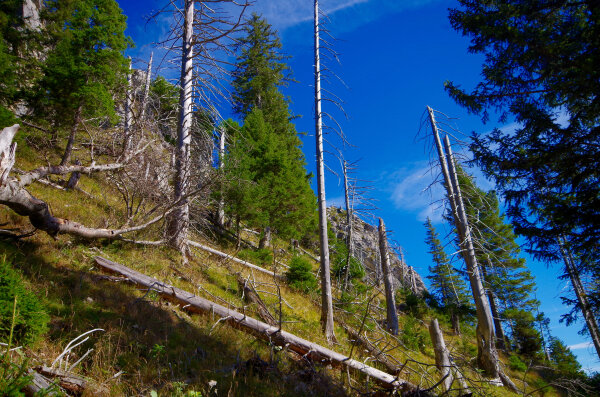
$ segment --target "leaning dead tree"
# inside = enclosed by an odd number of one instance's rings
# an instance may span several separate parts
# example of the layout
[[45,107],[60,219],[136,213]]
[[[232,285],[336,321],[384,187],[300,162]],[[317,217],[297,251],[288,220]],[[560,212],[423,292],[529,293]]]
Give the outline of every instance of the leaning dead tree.
[[600,358],[600,329],[596,318],[591,308],[588,300],[588,296],[581,280],[578,269],[576,265],[572,254],[564,237],[560,237],[558,240],[559,249],[565,265],[565,268],[570,280],[586,324],[590,336],[594,345],[597,354]]
[[379,243],[381,263],[382,268],[386,299],[387,315],[387,329],[394,335],[398,335],[398,320],[394,292],[390,262],[385,225],[382,219],[380,217],[378,230],[379,234]]
[[325,187],[325,170],[323,146],[323,119],[322,108],[320,47],[319,2],[316,0],[314,2],[314,75],[315,83],[314,87],[315,105],[315,127],[317,174],[318,198],[319,224],[320,252],[321,271],[320,269],[322,295],[321,322],[326,339],[330,342],[335,341],[333,312],[332,293],[330,274],[330,266],[329,249],[327,227],[327,213]]
[[169,213],[168,209],[144,223],[139,225],[116,229],[92,228],[71,220],[57,217],[52,214],[48,203],[34,196],[27,190],[27,186],[50,175],[57,175],[62,176],[77,172],[88,175],[94,173],[112,171],[124,168],[138,152],[131,153],[131,157],[122,159],[121,162],[106,164],[92,164],[88,166],[78,165],[64,165],[39,167],[31,171],[21,173],[18,178],[10,175],[14,164],[17,144],[12,141],[19,128],[17,124],[3,129],[0,133],[0,204],[7,206],[19,215],[28,217],[32,226],[53,236],[60,234],[69,234],[88,239],[124,239],[124,234],[142,230],[160,221]]
[[477,319],[476,333],[478,350],[477,362],[487,375],[493,378],[500,378],[503,384],[513,390],[518,390],[514,384],[501,368],[495,343],[494,325],[489,302],[487,298],[479,268],[471,235],[471,231],[462,197],[454,160],[448,136],[446,135],[443,148],[436,122],[433,108],[427,107],[429,119],[447,194],[448,200],[450,205],[452,218],[458,234],[461,253],[466,264],[467,272],[476,309]]

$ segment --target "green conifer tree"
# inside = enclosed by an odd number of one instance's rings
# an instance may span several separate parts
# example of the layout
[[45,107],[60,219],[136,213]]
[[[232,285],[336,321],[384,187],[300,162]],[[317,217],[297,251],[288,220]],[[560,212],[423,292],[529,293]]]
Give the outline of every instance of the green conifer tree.
[[451,264],[444,250],[437,232],[430,219],[431,218],[427,218],[425,225],[427,232],[426,242],[429,247],[429,252],[432,256],[434,265],[429,267],[430,275],[427,276],[431,283],[431,289],[434,294],[440,301],[445,309],[449,312],[453,329],[456,335],[460,334],[460,317],[469,307],[469,294],[464,280],[459,273]]
[[[531,296],[535,291],[535,283],[534,278],[526,267],[525,260],[519,257],[520,249],[511,225],[505,221],[504,215],[500,211],[499,203],[496,193],[492,191],[486,193],[476,185],[472,177],[465,172],[462,168],[458,166],[459,179],[467,213],[470,220],[475,242],[475,251],[484,279],[484,284],[488,293],[496,330],[497,343],[499,348],[507,348],[502,323],[507,321],[506,311],[519,311],[532,312],[537,306],[537,301]],[[511,334],[515,337],[515,321],[508,321],[511,328]]]
[[[253,226],[261,228],[264,237],[271,228],[283,237],[301,237],[315,225],[316,209],[316,200],[310,185],[310,176],[305,169],[305,159],[301,149],[301,142],[290,119],[289,102],[279,90],[285,84],[286,78],[283,74],[290,69],[283,61],[287,58],[280,54],[281,44],[276,33],[264,19],[254,13],[245,30],[246,36],[240,39],[236,66],[233,73],[234,78],[233,85],[234,111],[244,118],[244,123],[238,134],[231,137],[226,169],[233,171],[226,178],[231,181],[226,197],[231,201],[225,205],[230,209],[236,209],[235,217],[245,219]],[[263,237],[261,245],[269,241]]]
[[43,67],[43,77],[40,82],[37,97],[34,102],[40,114],[44,114],[55,128],[64,127],[70,130],[67,145],[61,163],[66,165],[70,160],[71,153],[77,131],[82,120],[89,118],[107,118],[113,122],[117,120],[114,100],[116,87],[125,87],[125,79],[128,72],[128,63],[123,55],[124,50],[133,43],[124,33],[126,26],[126,17],[115,0],[52,0],[47,3],[46,24],[46,32],[50,38],[50,49]]

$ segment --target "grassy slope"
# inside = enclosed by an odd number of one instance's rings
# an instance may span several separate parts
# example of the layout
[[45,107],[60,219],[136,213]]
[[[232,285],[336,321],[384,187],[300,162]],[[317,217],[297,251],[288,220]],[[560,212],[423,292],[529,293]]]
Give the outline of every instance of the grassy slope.
[[[218,395],[335,395],[341,393],[340,384],[348,384],[346,373],[318,367],[316,372],[304,368],[303,361],[276,350],[248,335],[217,323],[211,316],[189,316],[176,307],[161,301],[153,294],[126,285],[98,279],[91,257],[101,255],[205,298],[243,310],[250,315],[255,315],[251,307],[245,308],[233,273],[238,272],[261,283],[259,289],[273,294],[261,294],[274,314],[280,305],[272,280],[259,274],[250,274],[247,269],[194,250],[194,257],[186,267],[181,267],[179,253],[164,247],[145,247],[122,242],[82,241],[69,236],[59,236],[56,240],[42,233],[38,233],[20,242],[0,242],[0,250],[23,272],[28,283],[45,303],[52,318],[49,333],[29,350],[29,355],[46,364],[51,363],[71,339],[92,328],[103,328],[104,332],[93,335],[75,354],[80,355],[90,348],[95,349],[74,371],[91,378],[96,384],[96,395],[149,394],[152,389],[165,396],[184,390],[197,390],[208,396],[209,381],[216,380]],[[50,203],[54,214],[97,227],[116,226],[123,215],[118,195],[100,176],[83,177],[79,187],[92,194],[93,199],[77,191],[62,191],[40,184],[31,185],[30,192]],[[320,331],[318,299],[295,291],[282,284],[281,293],[286,302],[281,305],[285,330],[326,346]],[[401,363],[407,363],[401,376],[426,387],[436,380],[433,353],[424,321],[416,323],[412,336],[420,347],[415,351],[397,348],[389,352]],[[55,157],[57,153],[41,153],[24,140],[22,131],[17,154],[19,168],[28,169],[44,163],[42,157]],[[468,354],[475,350],[473,330],[467,328],[462,338],[446,335],[450,349]],[[30,228],[28,222],[5,208],[0,208],[0,222]],[[337,344],[333,350],[350,353],[351,345],[343,329],[336,325]],[[358,329],[365,304],[353,305],[354,316],[337,313]],[[160,236],[158,226],[153,230],[146,231],[137,237],[151,239]],[[365,323],[373,338],[384,337],[373,324]],[[486,395],[510,395],[502,388],[489,388]],[[376,308],[384,316],[382,295],[375,298]],[[361,348],[354,348],[353,357],[365,360],[366,356]],[[365,379],[354,376],[353,387],[365,386]],[[401,330],[410,318],[401,315]],[[512,374],[515,381],[523,374]],[[289,256],[277,259],[285,261]]]

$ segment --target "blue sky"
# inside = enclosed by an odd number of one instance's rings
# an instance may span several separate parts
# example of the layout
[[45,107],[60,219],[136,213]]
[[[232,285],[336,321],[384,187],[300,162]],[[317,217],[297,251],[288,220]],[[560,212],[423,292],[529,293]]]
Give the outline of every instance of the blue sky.
[[[328,87],[343,99],[347,120],[328,103],[324,109],[335,114],[353,148],[348,148],[344,154],[349,161],[360,160],[356,176],[370,181],[375,189],[371,194],[377,201],[377,215],[383,218],[394,239],[402,246],[406,261],[425,278],[431,259],[424,242],[425,234],[423,223],[426,216],[432,216],[442,235],[448,231],[441,222],[438,201],[443,195],[439,185],[423,192],[434,180],[436,171],[429,172],[430,153],[426,142],[418,137],[421,118],[427,105],[456,118],[455,123],[465,134],[487,132],[496,127],[512,128],[498,124],[493,119],[485,126],[477,116],[469,115],[452,101],[443,90],[443,81],[450,80],[471,88],[479,80],[482,57],[467,52],[468,41],[452,29],[447,19],[447,8],[458,6],[453,0],[322,0],[321,6],[330,16],[329,28],[337,40],[334,45],[342,64],[333,66],[348,88],[330,79]],[[293,57],[289,62],[297,81],[284,90],[291,97],[293,113],[303,116],[297,120],[297,130],[307,134],[303,138],[308,170],[315,172],[313,104],[312,0],[257,0],[251,10],[263,14],[280,33],[285,52]],[[559,317],[569,309],[560,303],[559,295],[570,293],[570,284],[557,278],[561,272],[559,266],[548,267],[525,256],[538,284],[537,296],[542,302],[542,309],[551,319],[551,332],[571,346],[586,369],[600,370],[600,364],[587,338],[577,335],[582,323],[569,327],[558,323]],[[128,17],[128,33],[135,41],[137,47],[129,51],[137,67],[144,67],[151,51],[156,51],[152,43],[158,41],[168,31],[168,16],[146,25],[144,17],[164,5],[164,1],[153,0],[143,1],[118,1]],[[327,177],[326,191],[329,203],[340,204],[344,189],[337,176],[330,173]],[[492,184],[479,175],[477,181],[484,189],[494,188]],[[337,171],[338,162],[331,153],[325,160]],[[230,109],[223,109],[225,115]]]

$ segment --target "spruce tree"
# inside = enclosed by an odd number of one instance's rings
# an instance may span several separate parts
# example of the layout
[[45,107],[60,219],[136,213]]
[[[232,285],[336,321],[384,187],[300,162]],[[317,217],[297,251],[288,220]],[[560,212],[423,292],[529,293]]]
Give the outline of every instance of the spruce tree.
[[572,252],[580,258],[581,272],[600,263],[600,190],[597,154],[600,143],[600,67],[600,4],[597,0],[532,2],[519,0],[481,1],[459,0],[460,6],[450,10],[450,21],[453,27],[471,40],[470,51],[485,56],[481,80],[472,91],[450,82],[445,83],[448,92],[458,103],[487,120],[489,111],[499,112],[501,123],[511,117],[517,122],[514,130],[495,130],[486,136],[473,136],[472,148],[476,160],[486,174],[492,177],[506,200],[507,213],[512,220],[517,233],[527,237],[531,253],[541,260],[562,262],[557,240],[564,239]]
[[429,247],[429,252],[432,256],[434,265],[429,267],[430,275],[427,276],[431,283],[431,290],[449,313],[453,329],[456,335],[460,334],[460,315],[468,309],[469,305],[469,294],[464,280],[456,269],[451,265],[442,245],[438,234],[429,217],[428,217],[425,223],[427,236],[426,241]]
[[[280,54],[281,44],[276,33],[264,19],[254,13],[244,30],[246,34],[239,42],[237,62],[233,74],[234,78],[233,85],[234,111],[245,119],[239,133],[234,132],[228,150],[226,170],[230,170],[229,176],[230,184],[226,196],[235,203],[226,203],[227,208],[236,210],[230,215],[247,220],[251,226],[261,228],[264,237],[272,229],[283,237],[302,237],[314,224],[316,213],[315,197],[310,185],[310,175],[306,173],[304,156],[301,150],[301,142],[290,119],[289,102],[279,90],[285,83],[285,73],[290,69],[283,61],[287,58]],[[266,238],[262,238],[261,245],[267,242]]]
[[[494,318],[498,347],[506,348],[502,323],[507,321],[507,310],[531,312],[537,307],[537,301],[531,296],[535,291],[535,285],[534,278],[526,267],[525,260],[519,257],[520,249],[511,225],[505,221],[504,215],[500,211],[499,202],[495,191],[485,192],[476,185],[472,177],[465,172],[462,168],[458,167],[459,177],[467,213],[470,219],[475,240],[475,252],[484,277],[485,287],[487,291]],[[508,321],[513,337],[515,336],[515,319]]]
[[45,19],[47,24],[46,31],[50,39],[51,49],[43,66],[43,74],[35,103],[39,114],[44,114],[55,128],[66,128],[70,130],[67,145],[61,163],[66,165],[70,160],[71,153],[77,131],[82,120],[90,118],[108,119],[113,122],[117,120],[114,100],[116,87],[125,87],[125,80],[128,70],[128,63],[122,53],[133,43],[125,35],[126,19],[115,0],[53,0],[48,2]]

